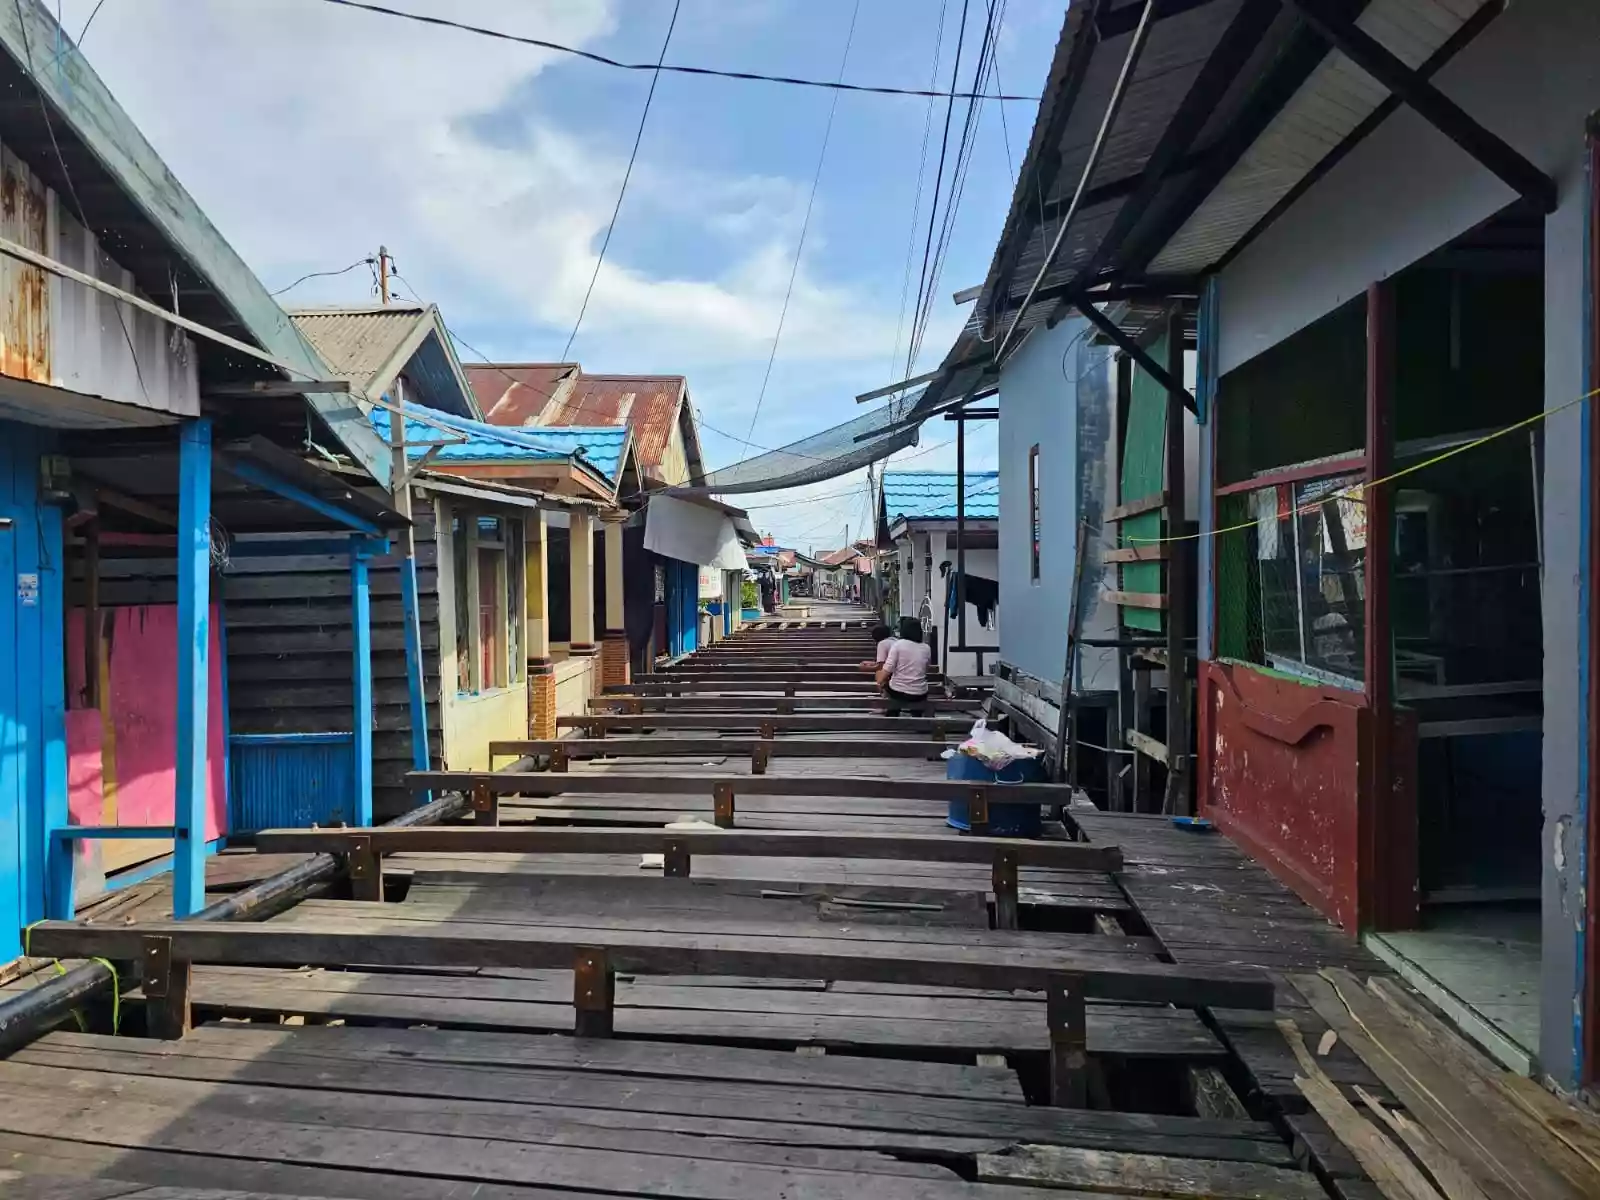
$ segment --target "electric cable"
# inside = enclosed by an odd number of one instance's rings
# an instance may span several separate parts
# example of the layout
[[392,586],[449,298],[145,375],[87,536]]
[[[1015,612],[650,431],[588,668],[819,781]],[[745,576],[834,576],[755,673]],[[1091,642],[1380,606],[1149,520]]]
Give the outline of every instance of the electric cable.
[[[800,265],[836,115],[839,94],[836,90],[832,95],[817,164],[804,215],[795,253],[770,353],[746,437],[753,434],[770,380]],[[842,80],[848,61],[860,10],[860,0],[855,1],[837,77]]]
[[854,84],[796,77],[671,64],[631,63],[552,41],[496,30],[439,17],[403,11],[362,0],[323,0],[324,3],[520,44],[569,55],[608,67],[633,71],[656,71],[746,81],[752,81],[876,95],[986,100],[1039,103],[1039,95],[1001,94],[972,96],[966,93],[876,85]]
[[312,279],[319,278],[341,276],[350,272],[361,266],[371,264],[376,260],[371,256],[366,256],[341,269],[336,270],[311,272],[303,275],[286,286],[269,293],[273,298],[282,295],[304,283]]
[[562,362],[566,360],[583,321],[611,240],[639,151],[643,135],[661,73],[661,68],[671,41],[681,7],[681,0],[675,0],[672,14],[651,81],[628,162],[610,221],[574,326],[561,355]]

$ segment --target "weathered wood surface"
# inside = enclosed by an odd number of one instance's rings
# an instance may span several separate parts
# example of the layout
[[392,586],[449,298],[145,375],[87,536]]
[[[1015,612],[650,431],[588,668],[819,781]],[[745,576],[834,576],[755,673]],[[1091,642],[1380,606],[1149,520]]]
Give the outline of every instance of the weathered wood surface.
[[1070,789],[1056,784],[978,785],[935,779],[876,778],[861,776],[764,776],[759,778],[721,774],[667,775],[608,772],[602,774],[533,772],[439,771],[409,773],[408,783],[414,790],[465,791],[480,786],[500,795],[555,795],[567,792],[625,792],[674,796],[710,794],[718,784],[725,783],[739,794],[969,801],[978,793],[1007,804],[1035,803],[1052,806],[1070,803]]
[[638,736],[623,738],[567,738],[492,742],[489,748],[490,760],[502,757],[547,756],[558,752],[570,759],[589,758],[669,757],[717,755],[749,755],[762,751],[771,758],[863,758],[937,760],[945,747],[927,738],[918,740],[852,739],[841,737],[784,738],[740,737],[699,738]]
[[1037,840],[887,833],[820,833],[726,829],[635,830],[439,826],[410,829],[282,829],[262,831],[256,839],[261,850],[279,853],[350,853],[359,845],[376,853],[511,854],[651,854],[673,845],[692,855],[847,858],[897,860],[902,862],[991,864],[1003,856],[1015,864],[1085,871],[1117,871],[1123,862],[1116,846]]
[[581,951],[602,948],[619,973],[750,975],[1044,990],[1066,973],[1077,977],[1076,987],[1087,996],[1108,1000],[1270,1010],[1273,987],[1260,971],[1207,967],[1189,968],[1082,952],[1062,953],[1005,946],[957,946],[902,940],[867,943],[847,937],[804,937],[793,934],[761,935],[740,931],[683,933],[558,926],[498,926],[485,922],[426,924],[413,928],[368,917],[315,926],[278,922],[218,929],[182,922],[157,922],[127,927],[94,928],[63,921],[45,921],[32,926],[35,950],[54,956],[140,960],[148,937],[171,938],[174,961],[224,965],[339,965],[354,963],[408,967],[504,966],[542,968],[570,967]]
[[[726,711],[744,714],[763,712],[776,714],[818,711],[854,711],[883,713],[885,701],[878,695],[849,694],[781,696],[772,694],[747,696],[696,694],[676,696],[607,694],[590,699],[590,711],[673,712],[702,711]],[[929,713],[966,714],[973,720],[981,714],[981,705],[971,700],[955,700],[931,695],[924,706]]]
[[906,715],[895,717],[865,712],[842,711],[835,713],[799,714],[783,715],[739,712],[713,713],[611,714],[603,713],[557,716],[557,729],[586,729],[594,733],[616,731],[639,733],[667,730],[749,730],[769,726],[779,736],[790,733],[874,733],[964,735],[971,729],[972,719],[962,716],[923,717]]

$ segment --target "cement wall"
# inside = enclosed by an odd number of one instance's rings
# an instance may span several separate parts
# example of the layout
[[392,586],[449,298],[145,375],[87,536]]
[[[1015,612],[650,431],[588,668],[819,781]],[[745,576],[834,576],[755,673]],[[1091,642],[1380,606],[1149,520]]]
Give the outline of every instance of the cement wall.
[[[1078,318],[1032,333],[1007,363],[1000,378],[999,481],[1000,508],[999,553],[1001,607],[1005,620],[1000,644],[1003,659],[1028,674],[1057,683],[1061,678],[1065,655],[1079,519],[1086,516],[1092,525],[1083,596],[1085,636],[1113,637],[1117,619],[1114,606],[1101,604],[1100,531],[1108,491],[1115,488],[1113,396],[1105,350],[1085,344],[1085,322]],[[1080,659],[1079,685],[1090,691],[1116,688],[1114,654],[1093,650]],[[1039,446],[1040,568],[1038,580],[1031,578],[1029,456],[1034,445]]]

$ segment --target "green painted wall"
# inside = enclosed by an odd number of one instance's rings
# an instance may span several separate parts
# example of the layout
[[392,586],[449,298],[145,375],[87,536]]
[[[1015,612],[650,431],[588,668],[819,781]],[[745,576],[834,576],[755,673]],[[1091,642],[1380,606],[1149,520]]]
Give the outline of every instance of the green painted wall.
[[[1158,493],[1164,488],[1167,395],[1164,388],[1135,364],[1131,383],[1129,407],[1122,457],[1119,499],[1126,504]],[[1159,594],[1164,590],[1163,563],[1126,564],[1121,567],[1121,591]],[[1165,536],[1165,515],[1161,512],[1152,512],[1120,522],[1120,544],[1127,548]],[[1124,607],[1121,616],[1123,626],[1159,632],[1165,626],[1161,611]],[[1164,337],[1147,348],[1158,363],[1166,361],[1168,340]]]

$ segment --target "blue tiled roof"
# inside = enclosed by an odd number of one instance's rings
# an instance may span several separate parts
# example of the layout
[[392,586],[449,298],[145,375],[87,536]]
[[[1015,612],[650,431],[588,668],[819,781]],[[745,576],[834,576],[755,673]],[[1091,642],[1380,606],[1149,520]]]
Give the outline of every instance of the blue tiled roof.
[[[883,500],[885,516],[891,523],[899,519],[954,520],[957,515],[957,476],[954,472],[908,471],[904,472],[886,472],[883,477]],[[965,516],[974,519],[997,519],[999,515],[998,472],[967,472],[965,476]]]
[[[627,427],[579,427],[539,428],[537,432],[490,424],[431,410],[425,421],[406,417],[406,439],[407,443],[438,441],[456,432],[467,439],[440,447],[434,461],[464,463],[490,461],[555,461],[578,455],[607,480],[616,480],[628,432]],[[386,410],[374,409],[370,415],[373,426],[388,439],[390,415]],[[408,450],[409,459],[421,458],[427,447],[414,446]]]

